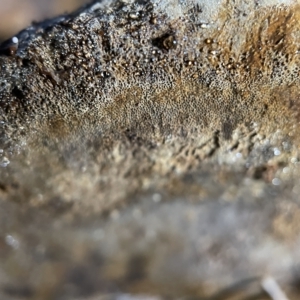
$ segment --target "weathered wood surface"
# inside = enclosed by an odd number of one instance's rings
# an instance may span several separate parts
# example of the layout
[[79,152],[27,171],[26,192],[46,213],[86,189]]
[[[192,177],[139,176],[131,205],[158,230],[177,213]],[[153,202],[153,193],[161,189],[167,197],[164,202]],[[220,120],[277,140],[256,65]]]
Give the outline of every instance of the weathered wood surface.
[[299,238],[300,220],[299,197],[299,103],[300,7],[296,1],[137,1],[97,1],[68,16],[61,17],[27,28],[1,46],[0,65],[0,206],[0,291],[3,299],[100,299],[148,295],[158,298],[217,299],[270,299],[263,277],[270,276],[281,286],[290,299],[299,299]]

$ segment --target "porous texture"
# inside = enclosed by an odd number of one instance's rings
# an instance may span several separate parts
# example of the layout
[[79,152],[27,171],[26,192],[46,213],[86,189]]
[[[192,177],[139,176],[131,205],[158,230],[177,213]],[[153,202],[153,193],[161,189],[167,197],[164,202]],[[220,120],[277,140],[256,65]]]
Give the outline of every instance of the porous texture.
[[97,1],[73,14],[37,24],[19,33],[17,46],[10,40],[1,46],[0,107],[0,193],[3,219],[0,234],[1,291],[4,297],[38,299],[84,299],[88,297],[121,298],[127,293],[161,298],[195,297],[209,299],[269,299],[259,286],[263,276],[273,276],[292,299],[299,299],[299,177],[298,151],[299,95],[300,7],[296,1]]

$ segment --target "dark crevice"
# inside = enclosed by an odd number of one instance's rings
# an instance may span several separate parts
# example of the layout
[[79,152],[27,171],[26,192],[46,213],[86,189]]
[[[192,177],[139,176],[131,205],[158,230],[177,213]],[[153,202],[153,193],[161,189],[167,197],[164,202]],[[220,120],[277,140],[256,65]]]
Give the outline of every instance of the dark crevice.
[[23,93],[19,88],[15,86],[12,91],[12,95],[16,97],[17,99],[22,100],[26,97],[24,95]]
[[160,49],[164,50],[168,50],[175,49],[176,47],[176,40],[174,34],[170,33],[167,33],[163,35],[152,40],[152,45]]

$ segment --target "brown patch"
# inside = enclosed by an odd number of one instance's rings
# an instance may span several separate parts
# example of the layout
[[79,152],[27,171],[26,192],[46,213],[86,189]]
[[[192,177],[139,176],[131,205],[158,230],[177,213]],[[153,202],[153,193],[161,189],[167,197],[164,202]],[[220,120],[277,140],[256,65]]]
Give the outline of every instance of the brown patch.
[[275,235],[279,238],[289,242],[294,243],[296,238],[299,236],[300,228],[300,210],[297,204],[288,203],[290,204],[282,203],[280,209],[278,213],[273,220],[273,231]]
[[232,135],[233,129],[234,129],[231,123],[232,122],[226,121],[222,124],[222,133],[225,140],[230,140]]
[[126,279],[129,281],[139,281],[144,279],[147,275],[147,258],[143,255],[135,255],[130,258],[128,262],[127,269]]

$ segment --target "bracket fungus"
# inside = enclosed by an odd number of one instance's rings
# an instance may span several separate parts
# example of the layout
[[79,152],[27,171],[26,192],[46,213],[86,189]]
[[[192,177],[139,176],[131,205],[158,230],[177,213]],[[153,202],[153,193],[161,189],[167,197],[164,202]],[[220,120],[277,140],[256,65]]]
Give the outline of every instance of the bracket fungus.
[[104,0],[95,1],[71,14],[34,24],[0,46],[0,239],[0,295],[4,299],[21,297],[31,299],[86,299],[90,297],[116,298],[125,297],[142,299],[145,294],[158,298],[225,299],[267,299],[277,295],[299,300],[300,227],[299,140],[300,5],[297,0],[193,0]]

